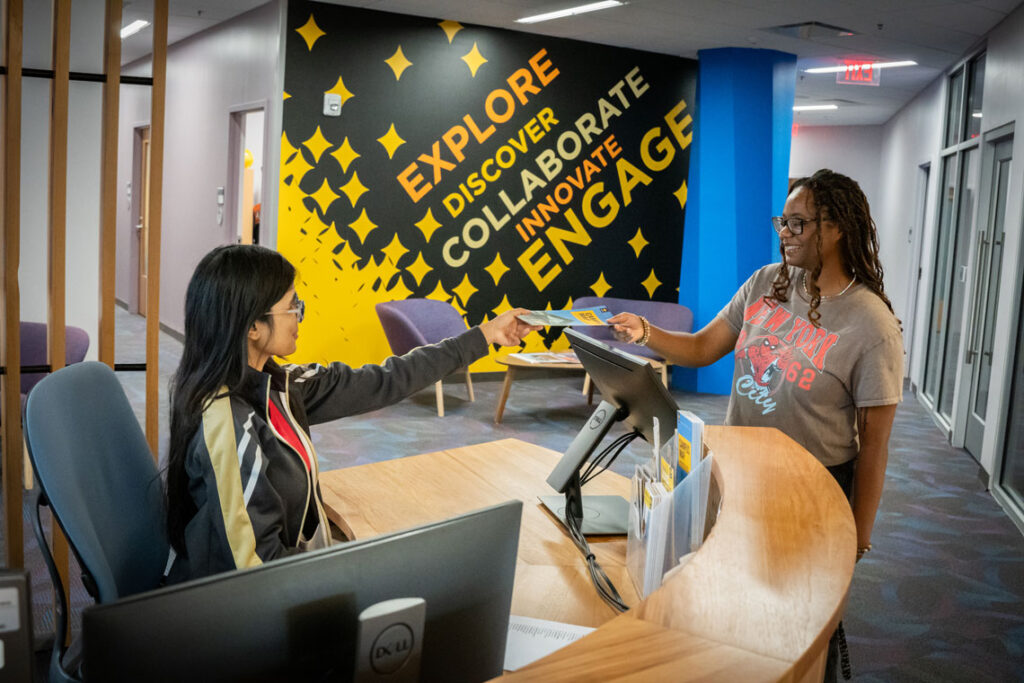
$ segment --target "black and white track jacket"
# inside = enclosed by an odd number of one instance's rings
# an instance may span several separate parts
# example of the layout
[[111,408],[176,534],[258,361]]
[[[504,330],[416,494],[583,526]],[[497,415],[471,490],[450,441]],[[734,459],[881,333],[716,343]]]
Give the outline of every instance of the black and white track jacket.
[[[201,426],[190,443],[186,461],[190,493],[197,511],[185,528],[186,556],[170,554],[167,578],[168,584],[234,569],[245,568],[301,551],[330,545],[331,535],[319,488],[317,459],[309,433],[309,426],[370,411],[393,404],[487,354],[487,345],[482,332],[476,327],[461,335],[387,360],[381,365],[368,365],[354,369],[342,363],[279,366],[271,359],[261,372],[250,369],[237,393],[220,395],[204,410]],[[313,466],[309,472],[298,453],[274,430],[269,417],[269,401],[273,401],[302,440]]]

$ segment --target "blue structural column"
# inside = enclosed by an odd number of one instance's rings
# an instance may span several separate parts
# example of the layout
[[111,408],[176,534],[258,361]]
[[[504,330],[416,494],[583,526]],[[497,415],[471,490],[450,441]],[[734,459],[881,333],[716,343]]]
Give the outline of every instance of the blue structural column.
[[[781,212],[787,188],[797,58],[791,54],[761,49],[725,48],[700,51],[696,126],[691,156],[680,282],[679,302],[693,310],[695,331],[711,321],[754,270],[778,258],[778,239],[770,225],[770,217]],[[698,370],[676,370],[673,383],[684,390],[723,394],[730,393],[734,360],[731,354],[714,365]]]

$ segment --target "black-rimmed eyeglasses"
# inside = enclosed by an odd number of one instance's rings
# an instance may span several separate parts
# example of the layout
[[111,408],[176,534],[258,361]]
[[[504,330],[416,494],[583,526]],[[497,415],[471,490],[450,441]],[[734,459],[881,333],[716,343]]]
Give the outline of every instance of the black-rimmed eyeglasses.
[[770,219],[776,232],[781,235],[782,230],[788,227],[792,235],[799,235],[803,233],[806,224],[816,222],[820,219],[787,218],[780,216],[775,216]]
[[295,299],[292,308],[282,311],[268,311],[265,315],[274,315],[293,314],[297,316],[297,322],[300,323],[304,320],[305,306],[304,300],[299,299]]

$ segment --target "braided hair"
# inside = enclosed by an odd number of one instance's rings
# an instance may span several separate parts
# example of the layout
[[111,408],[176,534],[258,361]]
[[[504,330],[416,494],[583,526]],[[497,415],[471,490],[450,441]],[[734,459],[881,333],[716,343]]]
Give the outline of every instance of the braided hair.
[[[820,220],[829,220],[837,225],[843,238],[840,242],[840,255],[844,266],[883,301],[893,314],[893,306],[884,291],[882,266],[879,260],[879,247],[876,225],[870,214],[869,204],[859,185],[851,178],[827,169],[822,169],[808,177],[800,178],[791,183],[790,194],[802,186],[810,191]],[[818,263],[805,283],[811,296],[808,318],[815,327],[819,327],[821,294],[817,281],[822,269],[821,256],[822,234],[820,222],[815,237]],[[789,268],[786,263],[784,251],[780,243],[782,264],[772,286],[772,292],[765,297],[782,303],[788,300],[786,293],[791,283]]]

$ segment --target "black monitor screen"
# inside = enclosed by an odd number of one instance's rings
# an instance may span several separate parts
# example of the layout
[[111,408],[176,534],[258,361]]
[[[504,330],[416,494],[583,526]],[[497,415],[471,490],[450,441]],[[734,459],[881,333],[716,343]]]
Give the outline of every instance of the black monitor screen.
[[359,613],[367,607],[392,598],[419,597],[426,601],[420,680],[479,681],[501,675],[515,570],[522,502],[511,502],[405,531],[292,556],[251,569],[217,575],[86,609],[83,615],[83,671],[85,681],[345,681],[353,679]]
[[673,436],[676,426],[677,404],[650,364],[642,359],[631,355],[569,329],[566,333],[579,360],[600,392],[603,399],[611,403],[626,414],[624,419],[650,443],[654,443],[653,418],[658,417],[660,428],[659,443],[664,444]]

